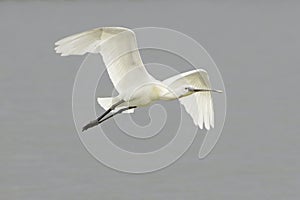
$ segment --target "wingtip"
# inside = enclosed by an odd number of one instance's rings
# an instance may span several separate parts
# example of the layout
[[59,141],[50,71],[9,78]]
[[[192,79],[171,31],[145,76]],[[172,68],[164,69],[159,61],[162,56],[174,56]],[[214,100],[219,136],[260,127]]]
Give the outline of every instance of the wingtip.
[[206,124],[205,122],[205,128],[208,132],[210,129],[210,124]]
[[208,131],[213,128],[214,128],[214,124],[210,123],[211,124],[202,123],[204,124],[199,124],[198,126],[201,130],[206,129]]

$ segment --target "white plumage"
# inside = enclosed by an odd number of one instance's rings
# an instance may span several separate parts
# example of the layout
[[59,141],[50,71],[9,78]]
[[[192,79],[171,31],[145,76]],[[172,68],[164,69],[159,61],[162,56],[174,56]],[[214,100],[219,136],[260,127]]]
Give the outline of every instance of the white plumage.
[[[158,100],[170,100],[179,99],[180,102],[191,116],[195,124],[202,129],[203,125],[207,130],[214,126],[214,112],[211,91],[220,92],[216,90],[212,90],[207,72],[201,69],[189,71],[169,78],[163,81],[159,81],[152,77],[147,71],[141,59],[139,52],[135,35],[133,31],[129,29],[120,27],[105,27],[95,29],[67,37],[55,43],[56,47],[55,50],[63,56],[74,55],[82,55],[86,53],[100,53],[106,66],[110,78],[119,95],[115,97],[98,98],[97,101],[107,112],[96,120],[89,123],[83,130],[90,128],[119,113],[129,112],[133,112],[134,108],[146,106]],[[116,112],[109,117],[104,118],[109,112],[114,110]]]
[[[193,120],[195,125],[198,125],[202,130],[204,124],[206,129],[210,129],[210,126],[214,128],[214,113],[211,93],[210,91],[200,92],[194,93],[190,95],[179,98],[180,103],[184,106],[186,110],[191,116]],[[165,80],[162,82],[169,87],[174,90],[182,85],[188,85],[192,86],[196,88],[206,89],[210,89],[210,84],[208,76],[206,71],[201,69],[197,69],[199,70],[194,70],[183,73],[180,74]]]

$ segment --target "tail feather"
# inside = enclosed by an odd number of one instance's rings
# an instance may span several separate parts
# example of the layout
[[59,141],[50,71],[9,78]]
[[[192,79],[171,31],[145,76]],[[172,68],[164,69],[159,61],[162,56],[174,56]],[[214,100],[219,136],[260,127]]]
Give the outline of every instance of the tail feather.
[[[111,106],[119,101],[120,101],[120,99],[116,97],[105,97],[103,98],[97,98],[97,101],[98,103],[103,109],[108,110]],[[128,110],[121,112],[123,113],[133,113],[134,111],[134,109],[130,109]],[[117,107],[113,112],[119,111],[117,110],[124,108],[122,107]]]
[[114,97],[106,97],[104,98],[97,98],[97,101],[100,106],[104,109],[107,110],[113,105],[113,101]]

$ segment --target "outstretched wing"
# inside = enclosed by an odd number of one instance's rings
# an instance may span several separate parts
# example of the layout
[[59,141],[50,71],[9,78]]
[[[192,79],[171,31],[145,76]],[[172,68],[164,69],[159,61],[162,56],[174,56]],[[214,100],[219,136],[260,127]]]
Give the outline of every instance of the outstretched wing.
[[[194,124],[198,126],[203,130],[203,124],[208,131],[212,127],[214,127],[214,113],[211,92],[197,92],[179,99],[180,103],[184,106],[186,110],[191,116],[194,122]],[[207,72],[203,70],[197,69],[174,76],[163,81],[163,83],[167,85],[170,89],[174,89],[181,85],[188,85],[194,88],[199,89],[211,89],[209,78]]]
[[62,56],[75,55],[82,55],[86,53],[100,53],[107,68],[109,76],[118,92],[122,93],[131,88],[142,84],[153,78],[146,70],[140,56],[135,35],[134,32],[129,29],[121,27],[104,27],[102,28],[98,28],[88,31],[70,36],[56,42],[57,47],[55,49],[57,53],[61,53]]

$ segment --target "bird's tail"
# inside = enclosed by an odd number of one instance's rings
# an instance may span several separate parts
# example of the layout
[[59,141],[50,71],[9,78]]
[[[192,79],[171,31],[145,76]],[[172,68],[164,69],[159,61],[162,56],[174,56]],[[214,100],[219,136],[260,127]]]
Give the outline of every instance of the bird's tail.
[[[100,106],[105,110],[108,110],[111,106],[121,100],[117,97],[107,97],[99,98],[101,97],[97,98],[97,101]],[[134,111],[134,109],[130,109],[128,110],[121,112],[123,113],[133,113]],[[117,108],[112,112],[115,112],[122,108],[122,107]]]
[[101,97],[97,98],[97,101],[100,106],[105,110],[108,110],[114,103],[114,97],[108,97],[100,98]]

